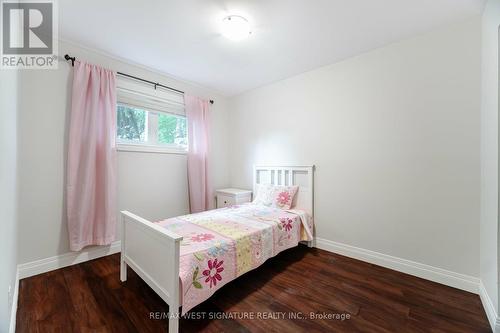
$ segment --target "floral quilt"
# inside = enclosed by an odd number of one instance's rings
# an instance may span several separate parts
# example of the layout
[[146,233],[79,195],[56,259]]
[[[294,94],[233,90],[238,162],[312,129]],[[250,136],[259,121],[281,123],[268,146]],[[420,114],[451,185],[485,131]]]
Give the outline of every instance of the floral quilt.
[[252,204],[247,204],[176,217],[158,222],[164,228],[183,236],[180,249],[180,267],[181,301],[183,314],[210,297],[216,291],[227,283],[241,275],[259,266],[268,259],[287,249],[296,246],[300,240],[311,240],[312,230],[312,220],[302,211],[298,210],[288,211],[276,208]]

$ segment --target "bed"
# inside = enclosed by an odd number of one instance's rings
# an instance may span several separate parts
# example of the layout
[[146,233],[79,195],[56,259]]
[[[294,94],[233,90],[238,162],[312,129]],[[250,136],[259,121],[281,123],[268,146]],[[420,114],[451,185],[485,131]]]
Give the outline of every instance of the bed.
[[286,185],[285,186],[297,185],[298,189],[293,201],[291,209],[283,209],[250,203],[172,218],[153,223],[127,211],[121,211],[122,220],[121,229],[122,234],[120,278],[122,282],[127,280],[127,265],[132,269],[169,305],[169,333],[178,333],[180,315],[185,313],[208,298],[224,285],[241,275],[259,266],[268,259],[287,249],[297,246],[299,242],[305,242],[312,247],[313,235],[314,200],[313,193],[313,166],[255,166],[253,173],[253,184],[254,196],[258,191],[260,184]]

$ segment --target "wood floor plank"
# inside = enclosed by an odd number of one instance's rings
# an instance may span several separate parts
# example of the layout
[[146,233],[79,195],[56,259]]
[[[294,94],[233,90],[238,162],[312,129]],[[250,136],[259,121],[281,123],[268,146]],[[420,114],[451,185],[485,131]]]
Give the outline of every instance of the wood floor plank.
[[133,324],[120,304],[112,290],[108,288],[107,282],[103,279],[105,276],[99,274],[99,265],[94,265],[97,263],[101,263],[105,260],[97,260],[90,262],[83,263],[82,266],[86,273],[87,282],[98,305],[98,310],[101,314],[106,322],[106,326],[110,332],[136,332],[137,328]]
[[70,298],[76,315],[79,319],[80,330],[87,332],[107,332],[106,324],[99,311],[99,307],[87,282],[85,271],[83,269],[81,265],[75,265],[63,270],[62,271],[67,287],[68,285]]
[[[316,249],[301,246],[284,252],[266,262],[260,267],[227,284],[207,301],[194,308],[189,314],[199,314],[204,317],[185,317],[180,320],[180,332],[308,332],[417,332],[491,332],[485,313],[478,295],[452,288],[378,266]],[[129,268],[126,283],[119,282],[119,255],[113,255],[22,280],[20,284],[17,317],[17,332],[166,332],[169,323],[164,319],[169,306]],[[328,314],[344,315],[343,320],[317,316]],[[264,318],[265,314],[282,314],[280,319]],[[254,318],[243,317],[244,313],[253,314]]]
[[77,322],[79,319],[76,315],[72,301],[71,301],[69,292],[62,273],[56,271],[47,273],[47,278],[43,280],[42,297],[40,301],[41,305],[38,310],[39,319],[37,317],[37,323],[38,327],[41,332],[64,332],[68,330],[75,332],[81,332],[80,326]]

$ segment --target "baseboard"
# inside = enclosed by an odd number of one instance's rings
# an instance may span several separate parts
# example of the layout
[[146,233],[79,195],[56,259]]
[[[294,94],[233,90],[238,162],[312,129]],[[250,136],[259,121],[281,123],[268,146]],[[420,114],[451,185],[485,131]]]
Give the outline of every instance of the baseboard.
[[493,332],[500,333],[500,319],[491,299],[488,294],[486,290],[482,281],[480,281],[479,286],[479,295],[486,313],[489,322],[493,331]]
[[108,246],[98,246],[89,248],[79,252],[72,252],[64,254],[18,265],[19,278],[21,279],[72,265],[95,259],[112,254],[117,253],[121,251],[121,241],[116,241]]
[[[396,257],[364,249],[341,243],[320,238],[314,239],[314,246],[320,249],[378,265],[456,288],[479,294],[489,321],[494,333],[500,333],[500,320],[491,300],[482,283],[478,278],[446,270],[432,266]],[[106,256],[112,254],[121,252],[121,241],[115,241],[109,246],[92,247],[87,250],[65,254],[18,265],[11,312],[10,333],[15,333],[17,306],[18,302],[19,280],[25,278],[50,271]]]
[[364,249],[333,241],[320,238],[316,238],[315,243],[317,248],[367,262],[395,270],[449,286],[475,293],[479,293],[479,284],[480,280],[478,278],[454,272],[428,265],[388,255]]
[[16,325],[16,320],[18,303],[19,287],[19,269],[17,269],[16,274],[14,289],[14,292],[12,298],[11,313],[9,329],[9,333],[15,333]]

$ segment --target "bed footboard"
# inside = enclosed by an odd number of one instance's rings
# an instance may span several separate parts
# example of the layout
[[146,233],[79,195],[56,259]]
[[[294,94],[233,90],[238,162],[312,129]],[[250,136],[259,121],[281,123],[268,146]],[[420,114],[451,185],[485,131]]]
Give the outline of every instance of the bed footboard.
[[137,273],[169,306],[169,333],[177,333],[179,328],[179,258],[180,244],[182,237],[127,211],[121,211],[121,252],[120,279],[123,283],[127,278],[127,265]]

